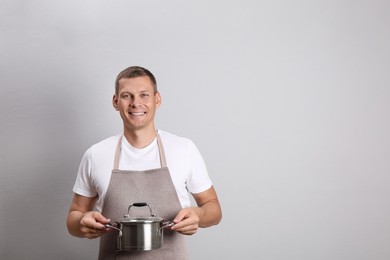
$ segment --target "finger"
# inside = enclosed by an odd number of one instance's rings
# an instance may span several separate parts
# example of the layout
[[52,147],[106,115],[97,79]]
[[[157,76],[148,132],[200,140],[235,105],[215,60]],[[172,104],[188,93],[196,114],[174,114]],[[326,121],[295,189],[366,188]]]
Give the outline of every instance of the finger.
[[90,229],[90,227],[85,235],[86,237],[91,239],[99,237],[105,234],[107,231],[95,229]]
[[93,229],[99,229],[101,230],[106,229],[105,225],[103,224],[106,224],[110,222],[110,220],[105,218],[99,213],[98,214],[97,212],[93,214],[81,219],[80,224],[85,227],[87,227]]
[[110,222],[111,220],[106,218],[100,213],[96,212],[93,217],[94,217],[96,221],[102,223],[102,224],[106,224]]
[[173,227],[172,225],[172,230],[175,230],[183,228],[189,226],[194,225],[198,225],[198,223],[196,219],[186,218],[188,219],[181,220],[183,221],[176,223]]
[[174,219],[173,221],[174,223],[178,223],[190,217],[190,211],[189,213],[188,209],[182,209],[182,210],[178,212],[178,213]]
[[186,230],[180,230],[180,231],[178,230],[177,232],[184,235],[192,235],[196,233],[197,231],[197,229],[190,229]]
[[172,230],[182,233],[190,233],[192,234],[196,232],[199,226],[197,223],[183,225],[179,226],[179,224],[183,224],[184,223],[180,223],[176,226],[172,227]]

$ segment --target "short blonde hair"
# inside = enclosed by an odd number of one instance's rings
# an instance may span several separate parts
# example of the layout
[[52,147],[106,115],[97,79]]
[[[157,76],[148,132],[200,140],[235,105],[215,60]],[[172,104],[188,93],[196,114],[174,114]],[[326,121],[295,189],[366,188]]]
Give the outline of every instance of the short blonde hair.
[[115,81],[115,95],[117,95],[119,90],[119,83],[120,79],[133,78],[140,77],[144,77],[144,76],[148,77],[151,81],[153,85],[154,91],[154,93],[157,93],[157,83],[155,78],[153,74],[148,70],[142,67],[138,66],[131,66],[120,72],[117,77]]

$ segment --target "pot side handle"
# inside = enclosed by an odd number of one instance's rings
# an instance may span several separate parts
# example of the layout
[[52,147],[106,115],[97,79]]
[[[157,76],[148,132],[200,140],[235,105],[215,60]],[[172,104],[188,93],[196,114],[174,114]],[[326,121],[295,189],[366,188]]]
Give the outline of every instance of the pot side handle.
[[114,226],[112,225],[114,224],[109,223],[104,225],[106,226],[105,227],[114,229],[118,231],[119,231],[119,237],[123,236],[122,235],[122,230]]
[[161,229],[162,229],[173,226],[174,225],[176,224],[172,221],[166,221],[162,223]]

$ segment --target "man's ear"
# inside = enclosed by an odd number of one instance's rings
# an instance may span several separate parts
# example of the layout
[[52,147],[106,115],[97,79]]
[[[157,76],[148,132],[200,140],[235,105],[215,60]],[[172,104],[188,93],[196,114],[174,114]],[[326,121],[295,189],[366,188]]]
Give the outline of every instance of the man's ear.
[[162,100],[161,96],[159,92],[158,92],[155,94],[156,98],[156,107],[158,108],[161,104]]
[[113,95],[113,99],[112,100],[113,106],[115,109],[115,110],[119,111],[118,100],[117,96],[115,95]]

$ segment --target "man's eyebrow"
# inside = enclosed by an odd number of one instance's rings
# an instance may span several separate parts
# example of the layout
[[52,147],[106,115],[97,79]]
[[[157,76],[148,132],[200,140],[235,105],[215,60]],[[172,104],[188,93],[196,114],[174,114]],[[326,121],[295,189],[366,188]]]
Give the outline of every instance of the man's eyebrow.
[[[154,91],[150,90],[145,89],[141,90],[137,93],[151,93]],[[132,95],[132,93],[130,91],[126,90],[127,91],[119,92],[120,96],[122,94],[128,94]],[[135,92],[134,94],[136,94]]]

